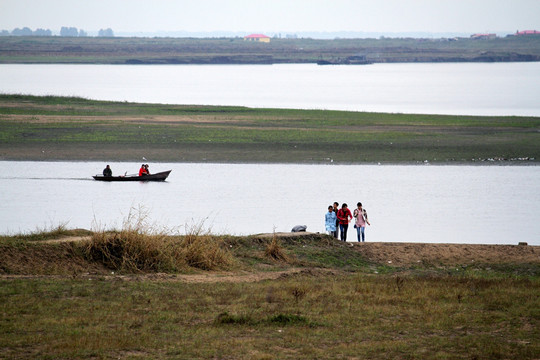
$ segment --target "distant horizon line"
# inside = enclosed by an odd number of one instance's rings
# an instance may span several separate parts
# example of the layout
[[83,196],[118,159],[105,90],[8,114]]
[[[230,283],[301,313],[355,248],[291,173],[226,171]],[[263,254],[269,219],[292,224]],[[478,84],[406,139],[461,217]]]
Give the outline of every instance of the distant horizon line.
[[344,30],[338,31],[265,31],[258,30],[250,31],[223,31],[219,30],[213,31],[191,31],[179,30],[177,31],[114,31],[119,35],[144,35],[149,36],[161,34],[164,35],[184,34],[204,36],[212,35],[231,36],[243,36],[256,33],[259,34],[264,34],[271,37],[279,36],[283,37],[292,36],[304,37],[307,36],[311,37],[318,36],[328,37],[345,36],[367,36],[371,37],[390,36],[407,36],[420,35],[428,37],[444,37],[467,36],[478,33],[494,33],[498,35],[505,35],[514,34],[514,31],[459,32],[455,31],[443,31],[439,32],[427,31],[398,31],[394,32],[386,31],[348,31]]
[[[250,34],[257,33],[264,34],[271,37],[290,38],[309,38],[324,39],[347,38],[369,38],[392,37],[434,38],[468,37],[474,34],[485,34],[490,33],[500,36],[512,35],[521,30],[509,31],[476,31],[478,32],[453,31],[354,31],[341,30],[337,31],[264,31],[260,30],[246,31],[233,31],[221,30],[199,31],[175,30],[139,31],[130,31],[116,30],[112,29],[115,37],[202,37],[242,37]],[[94,36],[93,33],[98,34],[99,30],[86,30],[81,28],[77,30],[82,30],[90,36]],[[61,31],[51,31],[52,35],[59,35]]]

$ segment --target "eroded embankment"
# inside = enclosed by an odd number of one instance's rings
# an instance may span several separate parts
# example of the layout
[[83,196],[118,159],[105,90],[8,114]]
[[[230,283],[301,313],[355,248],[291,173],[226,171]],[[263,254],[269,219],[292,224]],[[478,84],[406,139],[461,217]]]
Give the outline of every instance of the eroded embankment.
[[[2,256],[0,260],[0,277],[5,278],[91,277],[98,276],[104,279],[131,280],[179,281],[200,283],[217,282],[252,282],[277,279],[288,276],[307,272],[311,275],[324,274],[333,274],[343,271],[371,272],[375,268],[383,266],[401,270],[424,268],[463,266],[498,265],[505,264],[510,266],[527,264],[537,268],[540,263],[540,247],[523,245],[426,244],[418,243],[344,243],[322,234],[304,233],[278,233],[253,235],[248,237],[222,238],[217,237],[226,251],[230,252],[234,260],[234,264],[209,270],[199,268],[195,265],[173,271],[145,270],[129,270],[111,267],[111,263],[98,258],[90,258],[84,255],[84,250],[94,240],[93,236],[59,236],[55,238],[39,241],[3,241],[0,245]],[[276,259],[269,255],[268,249],[272,241],[285,256],[281,259]]]

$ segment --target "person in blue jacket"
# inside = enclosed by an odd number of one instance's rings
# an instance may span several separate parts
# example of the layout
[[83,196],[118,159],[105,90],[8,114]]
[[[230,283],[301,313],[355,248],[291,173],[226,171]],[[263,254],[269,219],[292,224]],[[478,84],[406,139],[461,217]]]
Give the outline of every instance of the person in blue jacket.
[[336,221],[337,217],[336,212],[335,213],[332,205],[331,205],[329,206],[328,207],[328,211],[325,215],[325,222],[326,230],[328,234],[334,236],[337,229],[336,226]]

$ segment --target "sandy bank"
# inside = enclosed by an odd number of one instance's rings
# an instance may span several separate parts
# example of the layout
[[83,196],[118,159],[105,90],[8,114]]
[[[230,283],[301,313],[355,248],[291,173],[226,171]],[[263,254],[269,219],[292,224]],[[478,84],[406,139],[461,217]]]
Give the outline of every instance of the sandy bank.
[[[353,251],[359,251],[366,259],[378,263],[394,266],[421,264],[426,265],[453,265],[482,264],[501,264],[540,263],[540,247],[527,245],[457,244],[433,243],[416,243],[366,242],[362,243],[354,242],[347,242]],[[319,234],[307,232],[292,233],[288,232],[275,233],[278,238],[288,238],[312,236],[320,236]],[[260,234],[256,237],[265,238],[271,238],[274,234]]]

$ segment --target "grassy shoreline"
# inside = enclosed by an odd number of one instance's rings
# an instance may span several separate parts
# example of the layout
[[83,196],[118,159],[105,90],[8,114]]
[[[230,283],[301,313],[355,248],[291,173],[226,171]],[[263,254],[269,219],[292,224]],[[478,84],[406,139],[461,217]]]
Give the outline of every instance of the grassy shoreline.
[[[86,231],[59,229],[46,233],[0,238],[0,281],[0,359],[302,359],[368,358],[373,359],[538,359],[540,347],[536,340],[540,334],[540,264],[537,256],[525,261],[524,253],[540,252],[538,247],[520,246],[505,247],[499,260],[469,262],[465,257],[443,261],[423,254],[423,262],[388,263],[375,243],[348,245],[324,235],[315,234],[301,237],[214,237],[200,232],[188,241],[183,237],[158,237],[129,227],[122,230],[92,233]],[[148,266],[168,262],[167,253],[184,254],[194,259],[202,255],[215,259],[216,244],[222,256],[214,268],[205,270],[200,260],[178,269],[153,268]],[[466,256],[472,249],[478,256],[499,249],[495,245],[480,249],[464,245],[461,254]],[[402,254],[415,244],[400,244],[395,254]],[[126,261],[110,262],[122,253]],[[156,245],[160,251],[147,251]],[[454,255],[459,246],[450,250]],[[85,237],[74,241],[73,236]]]
[[459,116],[373,113],[317,110],[259,109],[240,107],[175,105],[96,101],[84,99],[48,96],[5,95],[0,95],[0,160],[71,160],[100,161],[139,161],[143,156],[153,162],[216,162],[337,164],[384,163],[414,164],[427,162],[445,164],[480,163],[537,163],[540,155],[540,117]]

